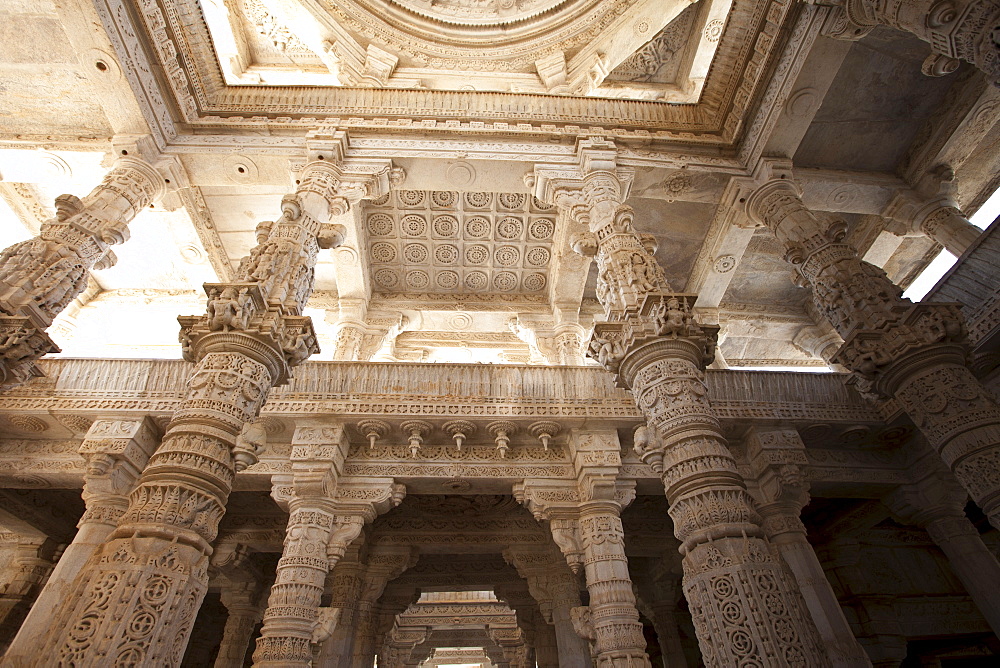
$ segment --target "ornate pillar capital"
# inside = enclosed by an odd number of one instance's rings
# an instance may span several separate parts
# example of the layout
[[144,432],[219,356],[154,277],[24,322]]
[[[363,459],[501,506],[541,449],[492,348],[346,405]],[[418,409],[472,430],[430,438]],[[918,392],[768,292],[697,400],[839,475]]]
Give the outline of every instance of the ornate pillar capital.
[[853,40],[861,38],[878,25],[886,25],[910,32],[929,44],[934,52],[923,64],[922,71],[929,76],[941,76],[952,72],[958,67],[960,59],[971,63],[979,69],[995,84],[1000,83],[1000,56],[993,32],[1000,16],[1000,7],[990,0],[920,0],[916,2],[861,0],[847,0],[832,11],[823,29],[823,34],[835,38]]
[[899,486],[896,490],[883,498],[882,502],[893,514],[894,518],[905,524],[927,528],[936,521],[960,519],[967,521],[964,510],[969,494],[947,470],[938,470],[916,482]]
[[[757,491],[761,504],[775,504],[786,508],[797,517],[802,508],[809,502],[809,484],[805,469],[808,465],[804,444],[796,429],[770,429],[753,427],[745,439],[746,454],[757,483]],[[766,515],[762,505],[761,514]]]
[[602,138],[589,138],[577,142],[577,165],[536,165],[533,175],[529,176],[529,186],[533,186],[535,195],[541,201],[550,202],[567,211],[575,221],[586,226],[592,233],[605,224],[627,197],[634,177],[634,169],[617,165],[617,149],[613,142]]
[[898,191],[884,210],[882,215],[899,223],[904,234],[923,234],[943,246],[954,255],[961,256],[965,251],[979,236],[981,231],[966,218],[950,195],[934,195],[929,197],[912,190]]

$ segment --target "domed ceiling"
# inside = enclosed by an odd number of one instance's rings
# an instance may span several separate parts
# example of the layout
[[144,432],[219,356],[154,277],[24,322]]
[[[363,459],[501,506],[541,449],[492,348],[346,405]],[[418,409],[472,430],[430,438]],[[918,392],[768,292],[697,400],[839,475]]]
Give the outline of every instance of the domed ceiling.
[[494,91],[629,98],[675,102],[696,102],[723,28],[731,0],[703,0],[693,5],[679,0],[321,0],[309,3],[299,0],[207,0],[200,5],[227,85],[298,85]]

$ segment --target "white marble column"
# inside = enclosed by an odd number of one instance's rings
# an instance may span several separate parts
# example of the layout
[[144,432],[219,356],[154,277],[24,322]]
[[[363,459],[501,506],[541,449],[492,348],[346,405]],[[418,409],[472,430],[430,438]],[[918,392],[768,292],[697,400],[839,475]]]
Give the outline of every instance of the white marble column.
[[806,529],[800,519],[801,510],[809,502],[808,485],[804,469],[807,462],[804,443],[795,429],[769,429],[753,428],[746,439],[746,455],[758,479],[751,493],[755,495],[764,530],[769,541],[792,572],[833,665],[848,668],[872,665],[854,636],[838,600],[808,539]]
[[245,582],[232,584],[222,590],[222,602],[228,612],[221,643],[213,668],[242,668],[245,660],[256,625],[262,620],[264,609],[256,583]]
[[947,471],[935,471],[917,482],[903,486],[883,500],[900,522],[924,528],[938,547],[944,552],[954,573],[960,580],[995,633],[1000,633],[1000,563],[983,541],[978,531],[963,511],[968,496]]
[[85,289],[91,270],[112,267],[117,260],[110,246],[124,243],[129,237],[128,224],[149,204],[161,198],[166,192],[164,179],[150,164],[134,158],[119,158],[100,184],[82,200],[74,195],[62,195],[56,199],[56,217],[43,223],[39,236],[13,245],[0,252],[0,371],[0,385],[17,384],[41,373],[33,363],[45,353],[59,350],[44,332],[56,317]]
[[70,587],[80,571],[109,538],[128,507],[128,497],[147,462],[160,443],[159,430],[149,417],[139,419],[130,417],[118,419],[108,418],[95,420],[90,427],[79,450],[87,463],[83,493],[86,510],[78,524],[78,530],[71,544],[67,546],[4,657],[14,665],[26,664],[37,656],[39,639],[50,629],[52,611],[70,594]]
[[538,604],[542,615],[550,620],[556,643],[560,665],[576,668],[589,668],[592,664],[588,643],[575,632],[571,611],[581,606],[580,585],[577,577],[570,569],[555,546],[538,551],[510,548],[504,551],[504,558],[514,566],[527,583],[531,594]]
[[816,308],[846,340],[833,360],[854,372],[848,381],[864,392],[895,399],[995,526],[1000,528],[1000,477],[993,474],[1000,454],[1000,409],[993,395],[976,379],[966,363],[969,345],[959,305],[909,302],[881,269],[861,260],[846,240],[847,224],[843,220],[814,214],[803,203],[788,164],[764,162],[760,168],[768,180],[747,199],[746,208],[751,219],[767,226],[786,249],[785,257],[811,288]]

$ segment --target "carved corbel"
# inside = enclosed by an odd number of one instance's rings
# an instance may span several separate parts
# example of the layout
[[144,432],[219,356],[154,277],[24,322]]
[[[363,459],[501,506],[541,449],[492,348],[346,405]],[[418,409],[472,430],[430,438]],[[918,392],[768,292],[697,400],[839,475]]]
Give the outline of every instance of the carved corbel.
[[327,554],[331,568],[343,558],[349,546],[361,535],[366,523],[366,518],[361,511],[357,514],[340,514],[336,515],[333,529],[330,533],[329,540],[327,544]]
[[562,51],[558,51],[535,61],[535,66],[542,83],[550,94],[564,94],[570,92],[567,80],[567,67],[565,55]]
[[608,219],[627,197],[634,177],[634,170],[617,164],[617,150],[613,142],[599,138],[588,138],[579,142],[577,148],[577,165],[570,167],[562,165],[536,165],[533,177],[534,195],[542,201],[551,202],[568,211],[574,220],[587,226],[592,232]]
[[584,553],[579,531],[579,522],[577,518],[566,516],[553,516],[549,521],[549,528],[554,541],[566,559],[569,566],[574,574],[578,574],[583,571]]
[[513,485],[514,498],[529,510],[538,522],[546,522],[554,541],[565,557],[572,571],[577,574],[582,571],[584,555],[579,529],[579,516],[580,495],[575,482],[566,481],[562,484],[544,483],[533,481],[524,481]]
[[319,419],[301,423],[297,426],[293,436],[290,457],[292,472],[294,494],[300,498],[328,499],[334,496],[338,478],[343,468],[349,447],[349,442],[341,423]]
[[398,62],[398,58],[394,55],[369,43],[367,49],[363,72],[359,86],[364,87],[383,87],[387,86],[390,78]]
[[124,511],[127,504],[126,496],[131,491],[148,461],[160,443],[159,429],[149,416],[141,419],[99,419],[92,423],[78,451],[87,463],[83,495],[88,510],[80,522],[99,519],[114,524]]
[[805,453],[805,446],[796,429],[770,429],[756,428],[751,430],[745,441],[745,454],[754,479],[747,489],[756,499],[766,534],[771,537],[790,532],[805,535],[806,529],[799,518],[802,509],[810,500],[807,472],[808,460]]
[[981,230],[973,225],[960,210],[954,198],[956,190],[954,171],[947,165],[939,165],[922,176],[913,189],[898,191],[881,214],[898,225],[890,231],[901,236],[924,235],[945,247],[948,251],[959,257],[979,238]]
[[343,556],[347,549],[360,535],[365,526],[371,524],[375,518],[400,504],[405,496],[406,486],[394,482],[392,478],[366,478],[350,477],[339,481],[333,500],[335,516],[335,526],[330,535],[327,550],[332,566]]

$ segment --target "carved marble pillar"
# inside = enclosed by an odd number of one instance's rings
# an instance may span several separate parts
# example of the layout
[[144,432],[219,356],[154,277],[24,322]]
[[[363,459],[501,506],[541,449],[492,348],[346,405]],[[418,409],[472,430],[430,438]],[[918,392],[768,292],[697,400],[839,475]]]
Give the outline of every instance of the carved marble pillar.
[[944,470],[936,475],[932,474],[913,484],[903,486],[883,500],[900,522],[924,528],[948,558],[950,566],[964,586],[995,633],[1000,633],[1000,598],[996,595],[1000,588],[1000,563],[983,541],[978,531],[964,512],[966,493]]
[[711,359],[707,337],[690,331],[688,337],[671,339],[657,338],[637,346],[634,342],[619,367],[645,413],[651,430],[641,427],[636,431],[636,448],[661,476],[670,506],[675,534],[682,544],[685,593],[706,666],[730,665],[749,657],[770,654],[790,663],[802,662],[806,665],[830,665],[795,583],[771,553],[761,523],[708,402],[702,369]]
[[128,507],[128,496],[159,442],[159,430],[149,417],[141,419],[100,419],[92,423],[79,450],[87,463],[83,493],[86,510],[78,524],[78,530],[71,543],[64,551],[4,658],[15,666],[33,660],[38,653],[38,639],[49,632],[52,614],[66,598],[75,578],[93,556],[106,542]]
[[846,340],[833,360],[854,372],[852,380],[860,390],[895,398],[995,526],[1000,525],[1000,408],[966,365],[968,345],[960,308],[954,304],[914,304],[902,298],[900,290],[888,280],[884,271],[859,259],[854,249],[843,241],[847,230],[845,222],[814,214],[803,205],[789,172],[778,165],[765,165],[774,177],[748,198],[747,210],[752,219],[768,226],[786,248],[786,258],[812,288],[815,305]]
[[317,350],[310,319],[301,315],[313,287],[314,266],[320,248],[336,246],[343,238],[343,230],[326,222],[334,212],[347,209],[352,201],[386,192],[389,164],[357,176],[330,160],[306,164],[295,194],[283,198],[281,218],[257,227],[259,245],[240,263],[235,283],[206,285],[209,301],[205,316],[181,317],[184,358],[196,363],[183,400],[167,428],[161,447],[151,458],[130,498],[129,508],[104,548],[89,562],[52,618],[51,631],[44,637],[42,662],[84,664],[98,660],[112,663],[173,666],[180,663],[196,612],[206,592],[208,560],[238,467],[254,461],[253,452],[233,453],[241,430],[255,418],[273,386],[287,381],[291,369]]
[[398,585],[388,585],[385,592],[378,601],[375,614],[376,622],[375,646],[378,652],[378,666],[393,666],[393,656],[398,657],[397,649],[391,646],[392,634],[394,628],[396,617],[419,599],[420,593],[414,586],[405,587]]
[[[296,427],[291,454],[292,472],[290,480],[275,475],[273,495],[278,502],[289,509],[289,518],[283,550],[264,616],[264,625],[253,656],[255,666],[309,666],[313,658],[312,643],[317,640],[319,609],[327,574],[344,556],[352,542],[359,537],[366,523],[370,523],[378,514],[401,501],[404,490],[390,480],[368,479],[353,481],[353,487],[339,480],[349,447],[342,424],[318,421]],[[328,636],[333,628],[321,630]]]
[[924,62],[923,70],[927,75],[938,76],[954,71],[958,65],[957,59],[965,60],[978,68],[995,84],[1000,84],[1000,45],[996,28],[1000,19],[1000,5],[994,0],[930,0],[879,2],[872,0],[847,0],[833,12],[824,27],[824,35],[843,39],[859,39],[878,25],[886,25],[910,32],[930,44],[933,54]]
[[580,512],[580,532],[585,554],[585,574],[590,595],[589,612],[595,638],[596,667],[636,668],[651,666],[645,651],[645,642],[628,571],[628,565],[624,550],[624,533],[619,515],[621,507],[611,501],[592,501],[582,504]]
[[[669,568],[661,568],[658,577],[651,578],[650,582],[637,583],[637,604],[642,612],[652,622],[660,649],[664,668],[685,668],[688,664],[678,632],[677,603],[681,595],[679,576],[675,576]],[[677,557],[676,553],[663,555],[662,562],[670,563]]]
[[579,146],[579,164],[575,170],[536,167],[536,196],[568,210],[578,222],[587,226],[572,245],[580,252],[596,256],[598,267],[598,296],[609,322],[596,324],[591,349],[593,356],[632,392],[650,427],[637,430],[636,449],[661,477],[683,557],[684,589],[706,666],[728,666],[770,655],[777,662],[815,666],[830,665],[793,579],[771,553],[758,515],[707,398],[703,368],[713,360],[717,328],[697,325],[690,310],[696,296],[671,294],[663,273],[650,251],[655,241],[641,236],[633,229],[631,208],[622,206],[632,174],[618,167],[613,143],[590,139]]
[[852,667],[870,665],[870,661],[852,632],[838,600],[806,535],[806,529],[800,519],[801,509],[809,502],[808,485],[803,468],[807,463],[804,444],[796,430],[767,430],[754,428],[748,437],[746,443],[747,456],[758,480],[754,491],[757,496],[758,508],[768,540],[781,556],[794,576],[833,666]]
[[351,668],[350,661],[360,598],[364,587],[363,568],[359,554],[361,540],[357,540],[349,549],[343,558],[332,568],[327,580],[326,590],[330,597],[330,607],[336,611],[336,623],[329,635],[322,643],[318,653],[318,660],[313,664],[323,666]]
[[114,265],[117,259],[109,247],[126,242],[129,237],[128,225],[140,211],[165,194],[164,180],[150,164],[134,158],[120,158],[98,186],[82,200],[72,195],[62,195],[56,199],[56,217],[43,223],[39,236],[13,245],[0,253],[0,385],[18,384],[41,373],[34,364],[41,355],[59,350],[45,332],[55,317],[86,289],[91,269],[103,269]]
[[584,555],[584,571],[589,595],[589,613],[595,639],[596,667],[630,668],[650,665],[645,650],[646,645],[629,574],[624,542],[624,531],[620,518],[621,509],[635,498],[634,488],[615,483],[621,464],[619,440],[615,431],[603,432],[574,431],[568,440],[577,474],[581,502],[579,506],[579,533]]
[[261,587],[254,581],[234,582],[222,591],[222,602],[228,612],[222,639],[213,668],[242,668],[256,626],[262,619],[264,609],[261,599]]
[[4,651],[17,632],[35,600],[36,596],[46,583],[60,554],[60,546],[46,536],[33,536],[20,536],[13,554],[0,570],[0,652]]
[[858,639],[875,668],[897,668],[907,656],[907,640],[899,623],[900,615],[891,596],[877,596],[867,592],[868,587],[856,590],[853,583],[857,582],[857,574],[865,572],[860,547],[856,540],[843,539],[835,541],[824,548],[825,555],[823,561],[833,570],[857,616],[860,629]]
[[388,583],[416,564],[419,554],[413,547],[377,545],[371,548],[367,555],[362,589],[357,604],[351,653],[342,664],[343,668],[370,668],[376,655],[379,618],[379,600],[382,596]]
[[560,569],[551,575],[546,587],[550,593],[552,605],[552,619],[560,661],[566,661],[566,665],[586,667],[592,665],[589,649],[585,640],[576,633],[572,618],[572,611],[581,606],[579,587],[576,578],[571,574]]
[[537,602],[544,618],[550,620],[555,636],[559,659],[562,665],[585,668],[592,665],[589,649],[585,640],[576,633],[572,619],[572,610],[581,606],[580,587],[577,578],[554,548],[538,551],[524,549],[508,548],[504,553],[504,558],[515,567],[528,584],[529,591]]
[[533,621],[534,629],[534,642],[535,658],[538,668],[559,668],[559,650],[554,625],[547,622],[544,616],[540,611],[536,611]]
[[577,323],[556,325],[554,341],[558,358],[558,364],[565,366],[583,366],[585,362],[583,351],[584,328]]
[[[554,539],[571,564],[577,563],[576,553],[580,552],[590,599],[588,611],[587,635],[593,637],[595,666],[622,667],[649,666],[645,640],[636,604],[624,549],[624,533],[620,518],[620,509],[634,498],[634,488],[617,484],[616,479],[621,463],[617,433],[613,431],[574,431],[568,440],[577,473],[576,490],[564,484],[530,480],[515,486],[515,497],[529,508],[535,516],[547,520]],[[581,629],[578,611],[577,632]]]
[[528,668],[525,642],[521,630],[516,626],[500,626],[488,625],[486,634],[501,651],[502,661],[493,662],[511,668]]

